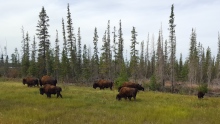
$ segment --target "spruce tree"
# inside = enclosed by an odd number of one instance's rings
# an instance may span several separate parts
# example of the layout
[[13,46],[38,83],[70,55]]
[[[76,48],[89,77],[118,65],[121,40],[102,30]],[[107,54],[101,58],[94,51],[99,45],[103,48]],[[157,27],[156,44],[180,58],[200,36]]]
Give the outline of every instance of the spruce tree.
[[82,60],[81,53],[82,55],[81,50],[81,39],[80,28],[78,28],[78,34],[77,35],[78,39],[77,37],[78,43],[78,47],[77,51],[78,49],[77,56],[77,60],[76,73],[76,78],[79,79],[81,74],[81,70],[83,70],[81,68],[82,64]]
[[90,77],[91,71],[90,73],[89,62],[89,58],[88,60],[89,56],[87,47],[84,43],[83,52],[83,62],[82,69],[82,73],[84,80],[88,81]]
[[38,58],[38,64],[39,72],[39,76],[42,76],[47,74],[47,66],[46,68],[48,60],[47,55],[49,55],[49,49],[50,43],[49,38],[50,36],[48,31],[49,23],[48,25],[49,19],[49,18],[43,6],[42,9],[39,15],[39,18],[37,26],[37,32],[36,34],[39,40]]
[[55,54],[54,52],[55,55],[54,58],[55,56],[54,60],[55,58],[54,63],[54,74],[56,78],[57,79],[58,79],[60,72],[60,52],[59,43],[58,32],[56,29],[56,33],[55,46],[55,52],[54,50]]
[[138,55],[138,51],[136,47],[137,43],[138,45],[137,38],[137,33],[135,29],[135,27],[133,27],[131,33],[132,37],[131,35],[131,43],[130,50],[131,48],[130,55],[130,60],[131,58],[130,63],[130,69],[131,75],[135,80],[136,82],[138,71],[138,67],[137,69],[138,65],[138,61],[139,59]]
[[73,25],[70,11],[69,6],[69,5],[68,3],[67,10],[67,35],[68,33],[67,39],[67,43],[68,51],[70,54],[70,65],[71,69],[70,72],[72,78],[73,76],[73,79],[76,75],[76,62],[77,58],[76,47],[76,38],[75,38]]
[[174,23],[174,17],[175,19],[174,12],[174,6],[172,3],[171,9],[171,13],[169,21],[169,30],[170,32],[169,37],[170,51],[169,49],[170,55],[170,72],[171,88],[172,93],[174,91],[175,73],[175,59],[176,55],[175,57],[176,53],[176,42],[175,29],[176,25]]
[[196,34],[195,30],[192,29],[192,32],[190,40],[190,51],[188,59],[189,57],[189,74],[188,72],[189,79],[191,86],[193,83],[193,82],[197,83],[198,79],[197,81],[198,69],[198,64],[199,60],[198,55],[197,43],[196,38]]
[[68,80],[70,69],[68,56],[67,51],[68,53],[67,47],[67,43],[65,30],[64,19],[62,19],[62,27],[63,41],[62,57],[61,60],[61,76],[64,82],[66,82]]
[[149,75],[149,69],[150,71],[149,66],[150,68],[149,61],[150,63],[149,58],[149,32],[148,34],[148,38],[147,36],[146,44],[145,57],[145,77],[147,78],[151,77]]
[[124,42],[122,30],[122,24],[120,19],[119,23],[118,36],[118,50],[117,55],[118,53],[118,60],[117,58],[118,64],[118,71],[121,71],[121,67],[123,63],[124,65],[124,59],[123,55],[124,47]]
[[98,53],[99,55],[98,48],[98,37],[99,39],[97,32],[97,28],[95,28],[94,33],[93,39],[94,49],[93,47],[94,50],[92,58],[94,64],[93,65],[93,70],[92,68],[93,72],[93,77],[98,77],[99,73],[99,58]]
[[140,48],[141,46],[140,51],[141,49],[140,54],[140,58],[139,71],[139,78],[143,78],[145,74],[145,64],[144,51],[144,40],[143,42],[142,40],[141,44]]
[[35,36],[34,36],[32,45],[31,58],[29,70],[29,75],[37,77],[40,75],[37,75],[37,71],[38,73],[37,69],[38,70],[36,63],[36,54],[37,50],[36,45]]

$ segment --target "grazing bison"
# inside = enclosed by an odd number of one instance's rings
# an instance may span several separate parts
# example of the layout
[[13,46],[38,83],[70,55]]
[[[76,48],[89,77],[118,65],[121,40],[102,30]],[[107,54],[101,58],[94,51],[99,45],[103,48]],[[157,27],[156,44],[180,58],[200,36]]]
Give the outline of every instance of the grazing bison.
[[93,87],[95,90],[98,86],[100,89],[100,90],[106,88],[110,88],[112,91],[113,83],[113,82],[107,80],[101,79],[102,80],[98,80],[94,82]]
[[140,84],[131,82],[126,82],[122,84],[123,85],[118,88],[118,93],[122,87],[138,88],[136,89],[140,90],[144,91],[144,89]]
[[39,80],[40,84],[40,86],[47,84],[50,84],[56,86],[57,82],[57,80],[47,75],[44,76]]
[[121,100],[121,98],[127,99],[127,98],[131,101],[132,96],[133,97],[135,101],[136,97],[136,96],[138,89],[137,88],[123,87],[122,87],[119,92],[120,93],[116,95],[116,99],[119,100]]
[[200,99],[204,97],[204,95],[206,94],[201,91],[199,91],[198,94],[198,98]]
[[35,85],[39,86],[38,81],[38,79],[36,78],[30,77],[26,77],[25,79],[24,77],[22,81],[25,86],[26,83],[28,87],[37,86]]
[[51,99],[51,94],[55,94],[53,95],[57,94],[57,98],[60,96],[62,99],[62,96],[60,92],[62,91],[62,88],[60,87],[48,84],[46,84],[46,86],[45,84],[43,88],[42,86],[39,90],[40,90],[40,94],[43,95],[45,93],[49,99],[50,97]]

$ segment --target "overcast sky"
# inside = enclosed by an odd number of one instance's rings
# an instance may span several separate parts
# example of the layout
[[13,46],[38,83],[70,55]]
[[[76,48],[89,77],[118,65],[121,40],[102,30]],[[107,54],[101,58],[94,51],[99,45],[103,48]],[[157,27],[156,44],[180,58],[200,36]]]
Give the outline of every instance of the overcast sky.
[[[7,50],[9,58],[17,47],[20,53],[22,37],[21,29],[23,25],[25,32],[28,32],[32,43],[33,37],[36,33],[36,28],[39,18],[39,14],[43,5],[50,20],[49,23],[50,24],[49,31],[51,45],[54,46],[55,42],[56,30],[58,30],[60,43],[61,47],[63,42],[62,35],[62,17],[64,19],[66,27],[67,5],[69,2],[70,6],[70,10],[73,22],[74,32],[76,35],[79,26],[81,30],[82,43],[93,48],[93,36],[95,27],[97,27],[99,38],[98,44],[100,50],[102,43],[102,38],[107,27],[108,20],[110,20],[111,31],[112,33],[114,25],[118,29],[120,19],[122,22],[122,26],[125,49],[129,52],[131,43],[131,32],[133,25],[136,29],[138,42],[145,41],[146,43],[148,32],[150,36],[151,41],[153,34],[155,42],[157,41],[159,29],[160,29],[162,24],[164,40],[169,38],[168,24],[171,11],[171,5],[174,4],[174,9],[176,29],[177,49],[176,55],[178,58],[180,53],[182,53],[184,58],[187,57],[189,48],[190,36],[193,27],[196,29],[197,37],[197,42],[201,42],[205,49],[209,46],[211,49],[213,57],[217,55],[218,33],[220,29],[220,0],[143,0],[8,0],[6,1],[0,0],[0,54],[1,54],[7,42]],[[111,35],[111,39],[113,39],[113,35]],[[37,43],[38,39],[36,39]]]

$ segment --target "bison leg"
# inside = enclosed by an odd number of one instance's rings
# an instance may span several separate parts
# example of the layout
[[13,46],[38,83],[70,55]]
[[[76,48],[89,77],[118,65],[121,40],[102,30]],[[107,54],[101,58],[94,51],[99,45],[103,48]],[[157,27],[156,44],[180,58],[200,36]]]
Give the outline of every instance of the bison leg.
[[62,99],[62,95],[58,92],[57,94],[57,98],[60,96]]
[[49,93],[47,93],[47,97],[50,98],[51,98],[51,94]]
[[133,97],[128,97],[128,98],[131,102],[131,98]]

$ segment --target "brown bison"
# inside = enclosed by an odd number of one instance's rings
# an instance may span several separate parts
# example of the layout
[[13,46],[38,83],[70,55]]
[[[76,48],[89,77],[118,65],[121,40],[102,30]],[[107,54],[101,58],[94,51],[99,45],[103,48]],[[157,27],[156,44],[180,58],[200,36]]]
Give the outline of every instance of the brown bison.
[[203,98],[205,94],[204,92],[200,91],[199,90],[198,94],[197,94],[199,99]]
[[118,88],[118,93],[122,87],[124,87],[137,88],[139,90],[145,91],[144,90],[144,88],[142,87],[143,86],[137,83],[130,82],[126,82],[122,84],[123,85]]
[[35,85],[39,86],[38,81],[38,79],[36,78],[30,77],[26,77],[25,79],[24,77],[22,81],[25,86],[26,83],[28,87],[37,86]]
[[57,82],[57,80],[47,75],[44,76],[39,80],[40,84],[40,86],[47,84],[50,84],[56,86]]
[[60,96],[62,99],[62,96],[60,92],[62,91],[62,88],[60,87],[48,84],[46,84],[46,86],[45,84],[43,88],[42,86],[39,90],[40,90],[40,94],[43,95],[45,93],[49,99],[50,97],[51,99],[51,94],[55,94],[53,95],[57,94],[57,98]]
[[123,87],[122,87],[119,92],[120,93],[116,95],[116,99],[119,100],[121,100],[121,98],[127,99],[127,98],[131,101],[132,96],[133,97],[135,101],[136,97],[136,95],[138,91],[138,89],[137,88]]
[[101,79],[102,80],[98,80],[94,82],[93,87],[95,90],[98,86],[100,89],[100,90],[106,88],[110,88],[112,91],[113,83],[113,82],[107,80]]

